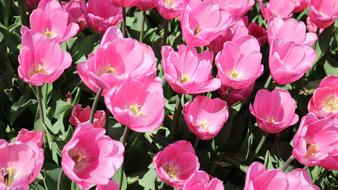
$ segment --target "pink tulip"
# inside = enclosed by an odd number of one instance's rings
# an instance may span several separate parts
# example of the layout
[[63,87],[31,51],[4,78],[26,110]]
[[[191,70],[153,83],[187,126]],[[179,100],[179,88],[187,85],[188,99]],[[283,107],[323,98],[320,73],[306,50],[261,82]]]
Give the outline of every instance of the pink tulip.
[[[76,127],[80,125],[82,123],[88,122],[90,117],[91,108],[88,106],[84,108],[82,108],[81,104],[78,104],[74,106],[72,110],[71,117],[69,118],[69,122],[74,126]],[[94,115],[94,119],[93,126],[96,128],[103,128],[105,127],[106,119],[106,115],[104,111],[102,110],[97,110]]]
[[264,6],[263,0],[258,0],[260,6],[261,12],[264,18],[269,21],[270,20],[274,17],[277,17],[285,19],[291,17],[294,10],[296,6],[294,0],[269,0],[269,2]]
[[188,179],[183,188],[183,190],[224,190],[224,186],[222,181],[216,178],[209,176],[206,172],[202,171],[197,171]]
[[[308,16],[306,20],[307,31],[308,30],[310,32],[316,33],[318,29],[318,28],[311,20],[309,16]],[[322,28],[321,30],[323,30]]]
[[161,81],[159,77],[154,79],[150,78],[140,81],[133,79],[128,79],[118,87],[111,90],[104,98],[107,109],[112,113],[117,121],[122,124],[125,125],[132,130],[138,132],[148,132],[156,129],[160,127],[164,118],[164,99]]
[[307,166],[319,166],[331,170],[338,170],[338,149],[337,151],[338,143],[338,115],[334,115],[326,118],[320,119],[316,117],[311,113],[303,117],[297,132],[293,140],[293,156],[301,163]]
[[258,40],[259,44],[261,47],[268,41],[267,37],[267,33],[263,27],[258,25],[255,23],[250,23],[248,26],[249,35],[253,36],[254,37]]
[[68,12],[69,16],[68,20],[70,23],[74,22],[79,24],[80,30],[81,31],[86,28],[88,24],[85,17],[86,4],[84,0],[71,0],[68,2],[64,2],[62,5],[63,8]]
[[157,0],[141,0],[137,5],[136,3],[136,7],[141,10],[144,11],[150,10],[154,8],[154,6],[155,8],[157,4]]
[[296,13],[304,11],[307,7],[308,5],[309,0],[294,0],[295,2],[295,8],[293,12]]
[[309,4],[310,9],[309,14],[310,20],[320,28],[326,28],[328,27],[335,22],[338,17],[338,4],[337,0],[310,0],[310,6]]
[[320,190],[320,188],[314,185],[309,174],[306,170],[302,169],[296,169],[288,173],[284,173],[278,169],[274,169],[266,170],[263,164],[257,162],[253,162],[249,167],[247,171],[244,190],[268,190],[272,189],[285,190],[296,190],[300,189],[313,190]]
[[224,85],[236,89],[244,89],[249,87],[256,79],[262,75],[264,69],[261,60],[262,56],[260,52],[260,47],[258,41],[254,37],[250,36],[246,36],[241,38],[234,41],[229,41],[225,43],[222,51],[217,54],[216,59],[216,65],[218,69],[218,76],[221,80],[223,86]]
[[318,39],[316,34],[312,32],[306,32],[306,28],[305,24],[301,21],[297,21],[296,19],[292,18],[284,20],[279,18],[275,18],[270,22],[269,23],[267,32],[268,34],[269,43],[272,44],[274,40],[278,38],[278,39],[283,40],[287,42],[293,42],[297,44],[303,45],[307,45],[312,46],[317,40]]
[[239,18],[243,16],[252,8],[255,3],[255,1],[253,0],[212,0],[215,2],[218,4],[219,4],[220,8],[231,13],[233,17]]
[[111,4],[111,0],[89,0],[87,3],[87,7],[86,9],[87,15],[85,15],[87,21],[90,27],[94,30],[98,32],[103,33],[105,32],[107,28],[111,27],[116,25],[122,21],[122,8],[120,7],[115,6]]
[[37,145],[37,147],[42,148],[43,146],[43,132],[41,131],[30,131],[26,129],[22,128],[19,132],[16,140],[21,142],[24,143],[32,142],[32,143]]
[[[137,79],[141,79],[155,76],[156,68],[156,58],[152,49],[148,46],[133,39],[127,39],[119,38],[114,29],[106,30],[111,35],[105,35],[101,44],[102,47],[99,47],[95,53],[89,55],[88,60],[77,65],[77,70],[79,75],[82,80],[90,89],[96,93],[100,87],[104,89],[102,95],[104,95],[112,88],[119,85],[124,80],[129,77]],[[112,38],[111,42],[107,41]],[[113,35],[117,35],[115,39]]]
[[242,101],[246,100],[251,94],[254,88],[255,84],[256,83],[252,83],[249,87],[242,89],[233,89],[233,88],[222,85],[218,92],[222,98],[222,99],[226,101],[229,106]]
[[108,28],[107,29],[104,34],[101,40],[99,47],[108,48],[106,47],[116,39],[118,38],[123,39],[123,35],[121,31],[117,28],[113,26]]
[[168,20],[181,16],[182,13],[186,6],[189,1],[190,0],[157,0],[157,4],[156,7],[160,15],[164,18]]
[[227,41],[236,40],[242,37],[247,36],[248,36],[249,32],[249,31],[242,19],[239,21],[234,23],[222,32],[217,38],[210,42],[210,43],[207,47],[212,51],[216,52],[216,53],[222,50],[223,48],[224,43]]
[[184,45],[180,45],[177,53],[169,46],[163,46],[161,51],[162,55],[162,64],[166,80],[176,93],[187,94],[196,94],[208,92],[213,91],[219,88],[221,84],[219,79],[213,77],[211,73],[212,68],[213,52],[205,51],[199,54],[197,53],[196,49],[192,47],[188,47]]
[[257,93],[253,104],[254,105],[250,104],[250,110],[251,114],[255,116],[259,127],[265,132],[274,134],[279,133],[286,128],[295,124],[296,124],[299,118],[295,111],[297,106],[296,102],[292,97],[288,91],[281,89],[276,89],[271,92],[265,89],[260,89]]
[[119,185],[117,184],[113,181],[109,181],[109,183],[105,185],[97,185],[96,190],[119,190]]
[[222,33],[232,22],[231,14],[225,11],[221,10],[219,5],[213,2],[213,0],[203,0],[205,1],[197,0],[191,0],[185,9],[182,16],[181,23],[182,32],[185,42],[190,46],[196,47],[197,46],[203,46],[207,45],[212,41],[222,34]]
[[54,0],[42,0],[39,4],[38,8],[34,10],[30,16],[30,29],[24,26],[21,29],[22,36],[26,32],[30,30],[42,33],[46,38],[51,39],[56,39],[57,42],[63,42],[73,37],[77,34],[79,30],[79,26],[75,23],[68,22],[69,15],[68,12],[63,9],[58,1]]
[[0,154],[3,156],[0,156],[0,189],[7,190],[17,189],[20,190],[28,190],[29,184],[33,182],[39,174],[43,164],[44,160],[44,150],[41,148],[43,135],[41,131],[32,132],[22,128],[15,142],[10,143],[0,138]]
[[308,111],[313,113],[318,117],[326,117],[332,115],[338,115],[338,76],[326,76],[321,82],[319,86],[315,91],[308,105]]
[[224,125],[224,124],[228,118],[229,114],[226,102],[218,98],[214,99],[204,96],[196,96],[192,102],[186,103],[183,109],[183,113],[184,119],[190,131],[196,135],[199,139],[204,140],[209,140],[213,138],[220,132]]
[[187,180],[199,169],[199,163],[198,158],[195,154],[195,152],[190,142],[182,140],[173,143],[169,145],[161,151],[156,154],[153,159],[153,164],[156,170],[156,172],[160,179],[171,186],[178,189],[182,189]]
[[66,69],[71,66],[72,59],[69,53],[62,51],[59,45],[55,40],[51,40],[44,38],[42,34],[31,31],[28,31],[23,34],[22,39],[22,45],[18,59],[19,61],[19,65],[18,69],[19,77],[24,81],[32,85],[37,86],[41,86],[46,83],[52,83],[59,78],[64,71]]
[[315,50],[311,47],[306,45],[299,45],[292,41],[288,42],[281,40],[277,39],[272,42],[270,47],[269,64],[270,72],[274,81],[278,84],[283,85],[291,83],[300,79],[305,73],[311,69],[313,65],[316,58],[316,54]]
[[62,168],[66,176],[83,189],[89,188],[92,184],[105,185],[109,183],[111,178],[122,164],[123,162],[124,146],[118,141],[116,141],[105,135],[105,129],[101,128],[95,128],[89,123],[83,123],[76,128],[72,138],[64,147],[62,151]]
[[132,7],[139,3],[142,0],[110,0],[113,5],[119,7]]

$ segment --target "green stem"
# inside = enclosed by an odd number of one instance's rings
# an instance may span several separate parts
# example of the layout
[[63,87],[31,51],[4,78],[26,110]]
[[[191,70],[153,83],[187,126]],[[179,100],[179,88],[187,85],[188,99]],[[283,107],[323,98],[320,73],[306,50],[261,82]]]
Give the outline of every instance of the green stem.
[[37,94],[38,106],[39,117],[44,127],[46,127],[45,122],[44,113],[42,99],[42,93],[41,89],[42,87],[37,86],[36,89]]
[[94,118],[98,103],[102,93],[103,89],[101,87],[97,92],[91,108],[90,116],[89,120],[91,124],[92,123],[94,122]]
[[256,148],[253,156],[249,159],[249,163],[251,163],[256,157],[260,151],[267,138],[267,135],[265,134],[264,133],[259,143]]
[[[125,128],[122,135],[120,139],[120,141],[123,145],[124,146],[126,147],[126,141],[128,134],[128,127],[125,126]],[[120,181],[119,186],[120,184],[120,190],[122,189],[123,177],[124,166],[124,162],[123,161],[121,168],[121,172]]]
[[285,171],[289,165],[294,159],[293,155],[291,155],[288,159],[285,164],[281,169],[283,171]]
[[320,184],[324,178],[326,175],[327,177],[327,175],[329,171],[325,169],[323,170],[325,171],[321,172],[320,176],[319,176],[317,181],[314,183],[317,184],[319,187],[320,185]]
[[197,136],[194,143],[194,148],[196,152],[200,141],[200,140]]
[[57,186],[57,190],[61,190],[61,184],[63,173],[63,172],[61,168],[58,176]]
[[168,23],[169,25],[168,20],[164,19],[163,21],[164,33],[163,31],[162,46],[163,46],[167,44],[168,30]]
[[272,78],[271,74],[270,74],[264,86],[264,88],[268,89],[272,80]]
[[142,16],[141,27],[139,41],[142,42],[143,42],[144,33],[145,19],[146,15],[146,11],[142,11]]
[[274,142],[276,149],[278,157],[281,158],[281,156],[279,146],[277,142],[277,139],[275,139]]
[[122,12],[123,17],[122,30],[123,37],[127,37],[126,34],[127,34],[126,19],[126,9],[127,8],[123,7]]

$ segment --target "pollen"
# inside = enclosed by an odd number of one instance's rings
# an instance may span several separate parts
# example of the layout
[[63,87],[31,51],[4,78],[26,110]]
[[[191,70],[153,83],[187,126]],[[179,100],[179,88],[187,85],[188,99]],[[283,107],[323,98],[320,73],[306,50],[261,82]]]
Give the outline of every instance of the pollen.
[[16,170],[12,167],[7,167],[6,169],[2,168],[1,170],[0,168],[0,183],[2,183],[6,184],[7,187],[9,187],[13,184],[15,175],[16,174]]
[[168,175],[171,179],[176,179],[178,176],[178,170],[175,166],[171,164],[166,164],[168,165],[165,165],[163,169],[164,169],[164,170]]
[[184,73],[181,77],[180,81],[181,83],[185,83],[189,81],[190,79],[189,75],[185,74]]
[[199,127],[206,131],[210,130],[209,129],[209,127],[207,126],[209,126],[207,121],[206,120],[202,120],[198,122]]
[[106,73],[108,73],[112,74],[116,73],[116,69],[113,67],[109,66],[108,68],[107,66]]
[[44,34],[47,38],[52,39],[56,37],[58,35],[54,32],[49,30],[49,29],[46,29],[45,33],[44,31]]
[[329,97],[324,100],[322,106],[323,106],[323,110],[326,112],[334,113],[338,112],[338,98],[333,95]]
[[202,30],[199,25],[197,25],[194,31],[194,35],[198,35]]
[[237,70],[236,69],[232,71],[230,75],[231,79],[236,80],[240,80],[244,79],[243,75]]
[[312,158],[315,154],[319,152],[319,146],[317,144],[309,143],[307,145],[307,152],[305,156],[307,158]]
[[145,116],[144,111],[143,113],[140,109],[141,105],[135,104],[133,104],[129,106],[129,109],[132,114],[136,116]]
[[165,4],[170,7],[173,7],[174,5],[174,0],[165,0]]
[[267,122],[271,124],[274,124],[276,121],[274,117],[273,116],[269,116],[267,119]]

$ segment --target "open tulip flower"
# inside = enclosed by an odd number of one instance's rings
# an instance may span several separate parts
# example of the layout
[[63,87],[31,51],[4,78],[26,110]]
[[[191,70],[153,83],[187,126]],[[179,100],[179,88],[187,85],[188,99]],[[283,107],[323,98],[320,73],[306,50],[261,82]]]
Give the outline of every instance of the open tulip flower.
[[37,177],[42,167],[44,160],[44,151],[41,147],[42,140],[43,136],[41,131],[37,131],[35,132],[22,129],[19,134],[15,142],[9,143],[5,139],[0,139],[0,154],[2,155],[0,158],[0,189],[3,190],[17,189],[22,190],[28,190],[30,185]]
[[281,170],[277,169],[266,170],[263,164],[257,162],[253,162],[248,168],[246,177],[244,190],[268,190],[272,189],[285,190],[296,190],[300,189],[313,190],[319,190],[321,189],[312,183],[311,177],[306,170],[302,169],[296,169],[288,173],[283,173]]
[[[156,66],[156,58],[152,49],[148,46],[133,39],[125,39],[119,37],[119,33],[115,33],[113,28],[106,31],[110,35],[105,35],[103,41],[95,53],[89,55],[88,60],[77,65],[77,70],[79,75],[82,80],[92,91],[97,92],[100,88],[103,89],[102,95],[105,95],[112,88],[117,86],[127,78],[131,77],[136,79],[140,79],[155,76]],[[113,42],[107,42],[110,38]]]
[[309,15],[311,22],[318,26],[320,28],[326,28],[333,24],[338,17],[338,2],[335,0],[310,0],[309,10]]
[[173,143],[169,145],[155,155],[153,159],[153,163],[157,174],[161,180],[173,187],[178,189],[182,189],[184,185],[187,181],[199,168],[199,162],[194,150],[190,142],[182,140]]
[[161,80],[158,78],[150,78],[139,81],[141,80],[128,79],[119,86],[111,90],[105,97],[105,104],[108,109],[114,116],[118,122],[128,127],[134,131],[139,132],[148,132],[159,128],[164,118],[164,101],[163,92],[161,84]]
[[202,96],[196,96],[192,102],[189,102],[184,106],[183,113],[186,124],[187,123],[189,130],[193,133],[200,139],[204,140],[208,140],[213,138],[219,133],[227,119],[229,115],[226,102],[218,98],[212,99],[208,97]]
[[162,47],[162,64],[166,79],[169,84],[176,93],[185,94],[196,94],[213,91],[218,89],[221,84],[219,78],[214,78],[211,74],[212,67],[213,53],[208,51],[205,51],[199,54],[198,53],[195,48],[184,46],[186,45],[180,45],[178,52],[174,51],[172,47],[168,46]]
[[71,22],[69,24],[69,18],[70,16],[67,11],[62,8],[60,4],[57,0],[42,0],[39,4],[38,8],[33,11],[30,17],[30,28],[23,26],[21,30],[23,35],[26,32],[30,30],[42,33],[45,38],[50,39],[54,39],[58,42],[62,42],[66,41],[76,35],[79,29],[78,24]]
[[336,76],[326,76],[321,82],[319,86],[315,91],[313,95],[308,104],[308,111],[313,113],[318,117],[324,117],[332,115],[337,115],[338,113],[338,77]]
[[280,132],[286,128],[295,124],[296,124],[299,118],[297,114],[295,114],[296,106],[297,108],[296,102],[291,96],[289,92],[285,90],[280,89],[276,89],[271,92],[264,89],[262,89],[257,92],[254,103],[250,105],[250,111],[256,118],[258,125],[264,132],[269,133],[275,134]]
[[320,166],[332,170],[338,170],[338,153],[337,149],[338,145],[338,116],[336,115],[321,119],[320,119],[311,113],[303,117],[297,132],[293,140],[293,156],[301,163],[308,166]]
[[40,33],[32,31],[28,31],[23,34],[22,41],[22,47],[18,58],[19,62],[18,72],[21,79],[26,82],[35,86],[41,86],[46,83],[50,84],[57,80],[67,68],[71,66],[72,59],[69,53],[62,51],[59,44],[54,40],[50,40],[46,38]]
[[105,129],[101,128],[95,128],[89,123],[83,123],[76,128],[72,138],[70,140],[64,147],[62,151],[62,168],[67,177],[68,177],[79,186],[84,189],[88,189],[92,184],[105,185],[109,183],[111,178],[123,163],[124,146],[118,141],[113,140],[109,137],[105,135]]
[[214,178],[208,175],[206,172],[202,171],[197,171],[188,179],[183,188],[183,190],[224,190],[224,187],[223,182],[216,178]]
[[225,42],[224,46],[222,51],[217,54],[216,59],[216,65],[218,69],[218,77],[220,78],[222,85],[224,85],[236,89],[241,89],[248,88],[256,79],[262,75],[264,69],[261,60],[262,56],[260,52],[260,47],[258,41],[254,37],[250,36],[245,36],[236,40]]
[[225,11],[221,10],[220,6],[212,0],[203,0],[205,1],[197,0],[191,0],[185,9],[182,16],[181,23],[182,32],[185,42],[190,46],[196,47],[199,46],[203,46],[207,45],[212,41],[218,37],[233,21],[230,13]]

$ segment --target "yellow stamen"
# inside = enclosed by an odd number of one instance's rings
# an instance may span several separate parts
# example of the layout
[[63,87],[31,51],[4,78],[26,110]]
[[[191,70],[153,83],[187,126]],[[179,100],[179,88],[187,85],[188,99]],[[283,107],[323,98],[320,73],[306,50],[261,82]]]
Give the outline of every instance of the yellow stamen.
[[106,73],[114,74],[116,71],[117,70],[113,67],[109,66],[106,70]]
[[185,83],[189,81],[190,79],[189,75],[185,74],[184,73],[181,77],[180,81],[181,83]]
[[165,4],[170,7],[173,7],[174,3],[173,0],[165,0]]
[[308,143],[307,146],[307,152],[305,156],[307,158],[312,158],[315,154],[319,152],[319,146],[315,144],[311,143]]
[[44,33],[45,36],[50,39],[55,38],[57,35],[55,32],[51,31],[48,29],[46,29],[46,31]]
[[14,180],[14,177],[16,173],[16,171],[13,167],[9,167],[5,169],[0,169],[0,182],[4,183],[8,187],[9,187],[13,184]]
[[145,117],[145,113],[140,110],[141,105],[135,104],[133,104],[129,106],[130,112],[134,115],[138,116],[138,115],[143,117],[144,115]]
[[209,130],[208,123],[206,120],[202,120],[198,122],[199,127],[206,131],[208,131]]
[[198,35],[202,30],[199,25],[197,25],[194,31],[194,35]]
[[233,80],[237,80],[240,79],[240,80],[244,79],[243,75],[237,70],[236,69],[232,71],[230,75],[230,76]]
[[178,177],[178,171],[176,167],[170,164],[166,164],[168,165],[165,165],[163,169],[164,169],[164,170],[168,175],[171,179],[174,179]]
[[272,116],[271,116],[267,118],[267,122],[271,124],[274,124],[276,122],[274,117]]
[[323,106],[323,110],[326,112],[334,113],[338,112],[338,98],[333,95],[329,97],[324,100],[322,106]]

